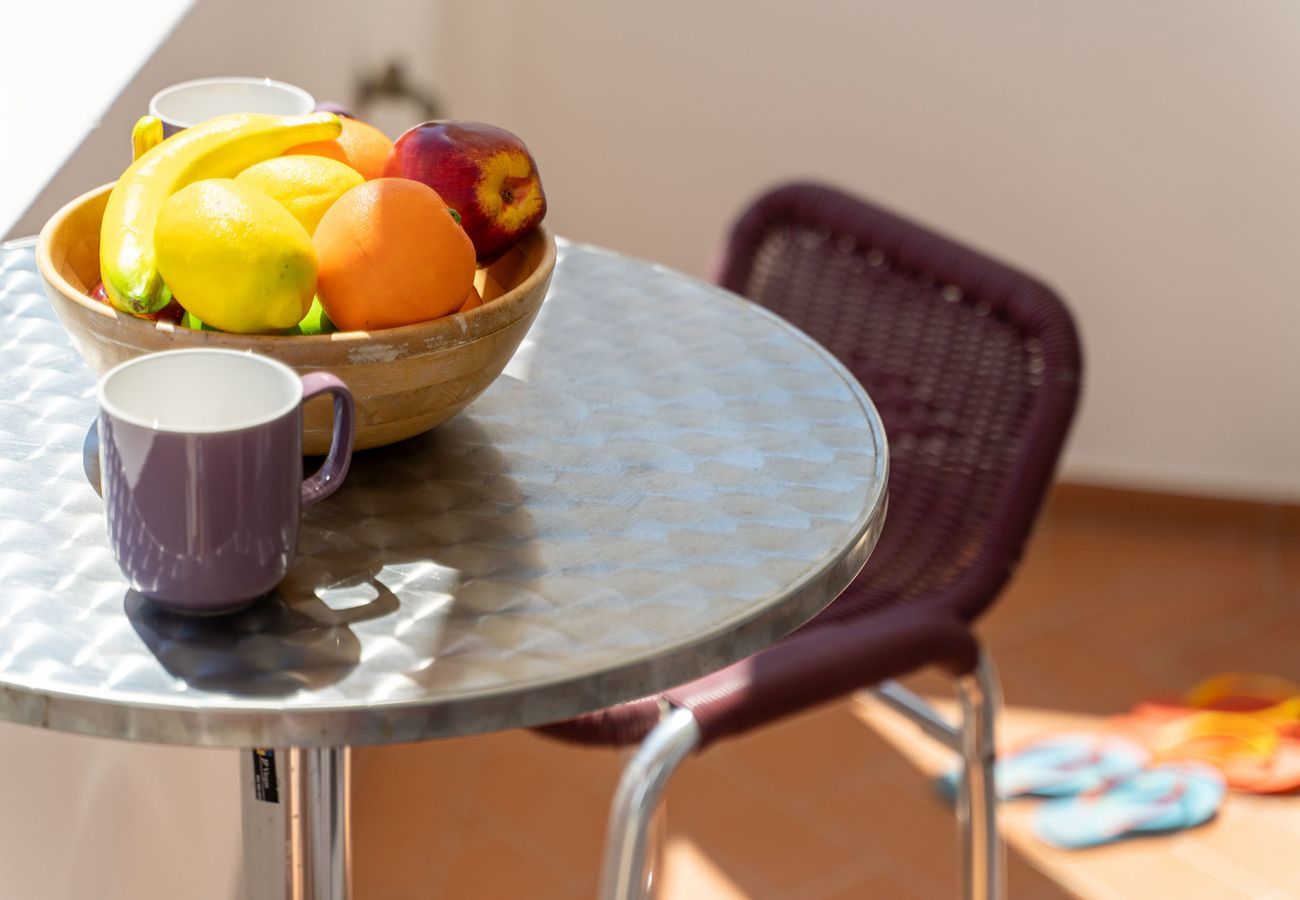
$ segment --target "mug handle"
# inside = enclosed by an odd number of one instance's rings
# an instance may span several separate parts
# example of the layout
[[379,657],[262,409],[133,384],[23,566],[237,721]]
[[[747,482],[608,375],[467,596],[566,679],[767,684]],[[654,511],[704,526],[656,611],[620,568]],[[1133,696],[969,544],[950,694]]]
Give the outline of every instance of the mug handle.
[[342,483],[348,471],[353,451],[355,407],[352,395],[346,384],[336,376],[325,372],[313,372],[302,376],[304,402],[317,395],[328,392],[333,394],[334,419],[330,450],[321,468],[302,483],[302,503],[304,507],[322,500],[335,492]]

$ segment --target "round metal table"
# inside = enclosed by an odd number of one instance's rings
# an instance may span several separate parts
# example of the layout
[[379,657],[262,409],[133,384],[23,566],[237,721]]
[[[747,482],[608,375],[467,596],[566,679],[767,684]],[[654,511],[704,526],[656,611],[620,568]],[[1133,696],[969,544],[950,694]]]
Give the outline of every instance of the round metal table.
[[97,481],[94,379],[75,353],[43,296],[30,241],[0,247],[0,640],[0,719],[104,737],[245,749],[244,813],[249,897],[343,897],[347,891],[347,746],[420,740],[556,721],[680,684],[759,650],[811,618],[846,586],[867,560],[883,520],[887,462],[883,427],[866,393],[837,362],[800,332],[742,298],[660,267],[563,241],[550,293],[530,333],[502,376],[463,414],[424,436],[358,455],[340,493],[305,512],[298,560],[279,590],[246,611],[215,620],[172,615],[127,590],[108,549]]

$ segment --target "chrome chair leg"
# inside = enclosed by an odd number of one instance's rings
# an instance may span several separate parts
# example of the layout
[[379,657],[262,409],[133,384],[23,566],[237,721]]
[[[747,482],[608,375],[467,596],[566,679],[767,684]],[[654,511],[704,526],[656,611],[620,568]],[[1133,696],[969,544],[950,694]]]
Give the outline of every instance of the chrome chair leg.
[[[962,841],[964,896],[967,900],[1004,900],[1004,853],[996,822],[997,802],[993,779],[995,752],[994,725],[1000,694],[995,670],[989,657],[982,653],[975,671],[957,682],[963,721],[958,729],[947,724],[923,700],[892,681],[878,686],[874,692],[886,703],[922,726],[932,737],[962,753],[963,773],[959,786],[957,809]],[[671,708],[641,744],[622,774],[611,809],[599,893],[600,900],[645,900],[647,850],[652,824],[669,777],[698,744],[701,732],[691,711]]]
[[662,864],[666,854],[668,831],[667,825],[668,815],[668,805],[666,800],[661,800],[651,820],[642,880],[642,896],[648,900],[658,897],[659,885],[658,881],[662,876],[663,869]]
[[687,709],[670,709],[645,739],[623,772],[612,804],[608,826],[599,895],[600,900],[643,900],[646,883],[645,873],[648,841],[653,820],[667,782],[678,766],[699,743],[700,731],[693,714]]
[[973,673],[958,680],[958,693],[962,714],[960,751],[963,759],[963,771],[957,799],[957,811],[961,836],[964,894],[966,900],[1002,900],[1004,893],[1004,851],[996,822],[998,801],[994,783],[994,722],[1000,694],[995,670],[988,655],[981,653],[979,664]]

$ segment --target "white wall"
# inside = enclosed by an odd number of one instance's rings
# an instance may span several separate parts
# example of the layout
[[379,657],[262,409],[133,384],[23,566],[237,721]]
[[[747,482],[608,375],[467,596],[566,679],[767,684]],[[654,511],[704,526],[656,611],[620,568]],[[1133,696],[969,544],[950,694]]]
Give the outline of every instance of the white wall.
[[702,275],[731,217],[756,191],[787,177],[818,177],[862,194],[1037,274],[1057,287],[1074,308],[1084,332],[1088,365],[1086,396],[1064,472],[1074,480],[1300,501],[1300,47],[1300,5],[1282,0],[1224,0],[912,2],[873,0],[663,0],[656,2],[441,3],[433,60],[451,114],[504,124],[524,137],[539,158],[556,230]]
[[[8,86],[0,95],[0,115],[6,139],[0,141],[0,180],[0,234],[4,234],[72,155],[80,141],[189,10],[192,0],[136,0],[127,15],[120,8],[88,0],[43,0],[39,3],[18,3],[5,7],[5,45],[0,57],[0,84]],[[57,34],[59,65],[50,65],[52,43],[41,38]]]
[[239,760],[236,751],[178,748],[85,738],[7,724],[0,726],[0,784],[4,799],[0,812],[0,899],[18,900],[240,900],[241,840],[238,795]]

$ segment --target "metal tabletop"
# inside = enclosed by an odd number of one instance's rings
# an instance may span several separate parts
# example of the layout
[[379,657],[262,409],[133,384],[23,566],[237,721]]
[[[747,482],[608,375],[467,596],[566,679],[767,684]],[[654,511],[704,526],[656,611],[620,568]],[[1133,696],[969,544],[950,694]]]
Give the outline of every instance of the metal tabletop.
[[809,338],[746,300],[663,268],[563,241],[549,297],[527,338],[502,376],[464,413],[425,436],[358,455],[340,493],[305,512],[297,562],[278,591],[243,612],[219,619],[194,619],[167,612],[128,590],[108,549],[96,471],[94,380],[57,323],[43,294],[30,242],[0,248],[0,719],[101,736],[193,745],[330,747],[417,740],[555,721],[682,683],[757,651],[811,617],[848,584],[871,552],[883,517],[887,459],[882,423],[858,382]]

